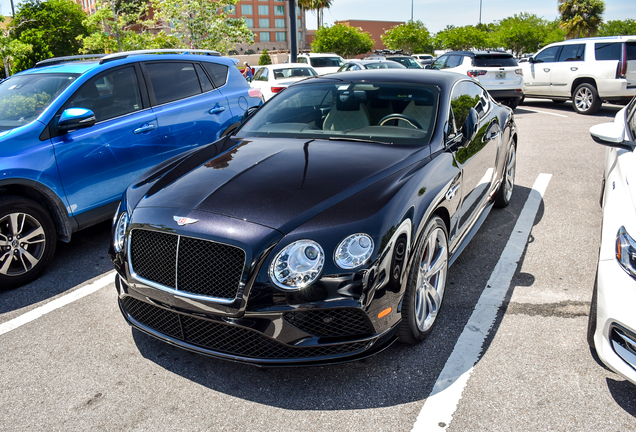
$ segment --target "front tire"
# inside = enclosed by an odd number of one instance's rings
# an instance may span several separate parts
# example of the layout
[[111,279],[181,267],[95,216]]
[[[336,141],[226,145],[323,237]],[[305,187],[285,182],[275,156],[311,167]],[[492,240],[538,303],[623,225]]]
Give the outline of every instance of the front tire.
[[34,201],[26,198],[15,196],[2,196],[0,202],[0,287],[7,288],[14,288],[25,284],[39,277],[53,258],[57,242],[55,227],[47,211],[40,205]]
[[572,102],[572,106],[577,113],[585,115],[591,115],[596,113],[600,108],[602,103],[598,95],[596,88],[592,85],[587,83],[583,83],[578,86],[573,93]]
[[448,268],[448,236],[446,227],[441,218],[434,216],[427,224],[419,241],[412,266],[409,275],[401,312],[402,320],[398,331],[398,335],[401,341],[410,344],[415,344],[423,340],[432,330],[441,307],[446,283]]
[[504,208],[510,203],[514,187],[516,167],[516,148],[513,140],[511,139],[508,150],[502,181],[500,186],[494,197],[494,206],[498,208]]

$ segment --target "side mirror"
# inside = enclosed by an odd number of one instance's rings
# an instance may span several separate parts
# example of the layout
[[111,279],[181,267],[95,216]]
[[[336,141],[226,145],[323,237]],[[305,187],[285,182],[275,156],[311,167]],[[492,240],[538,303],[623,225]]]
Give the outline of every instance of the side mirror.
[[83,108],[68,108],[62,112],[58,121],[58,130],[66,132],[66,131],[84,128],[92,126],[96,123],[96,118],[94,114],[91,110]]
[[467,143],[473,141],[478,131],[479,123],[478,115],[476,110],[471,107],[469,112],[467,116],[461,131],[466,140]]
[[243,123],[254,113],[259,109],[262,105],[258,106],[253,106],[247,109],[244,113],[241,120],[241,123]]
[[425,69],[432,69],[432,64],[427,64],[425,67]]
[[589,131],[594,141],[602,145],[618,148],[625,149],[632,152],[636,146],[636,142],[623,139],[625,136],[625,126],[622,124],[618,124],[613,122],[595,125],[591,127]]

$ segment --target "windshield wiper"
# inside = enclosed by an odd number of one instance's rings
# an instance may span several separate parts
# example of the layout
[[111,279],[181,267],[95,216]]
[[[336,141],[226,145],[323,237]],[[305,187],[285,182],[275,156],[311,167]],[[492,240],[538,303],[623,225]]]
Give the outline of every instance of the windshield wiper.
[[369,143],[386,144],[394,144],[391,142],[385,142],[374,140],[358,138],[346,137],[333,137],[333,136],[328,138],[329,141],[342,141],[363,142]]

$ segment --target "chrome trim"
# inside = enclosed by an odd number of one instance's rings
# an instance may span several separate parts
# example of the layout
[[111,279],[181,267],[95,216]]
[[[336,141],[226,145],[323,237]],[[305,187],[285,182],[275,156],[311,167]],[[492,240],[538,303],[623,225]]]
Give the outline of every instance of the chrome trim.
[[[610,337],[609,337],[611,345],[616,354],[631,367],[636,370],[636,336],[621,327],[613,324],[610,328]],[[613,336],[615,334],[626,344],[623,347]]]
[[187,291],[182,291],[178,289],[178,276],[177,266],[179,258],[179,251],[181,238],[184,237],[197,240],[201,240],[236,248],[242,249],[245,257],[241,266],[244,270],[246,259],[245,250],[235,245],[220,242],[193,236],[188,236],[166,232],[155,230],[150,230],[142,228],[135,228],[140,230],[157,232],[163,234],[174,235],[178,236],[177,243],[175,261],[175,289],[168,287],[146,279],[140,276],[134,271],[131,260],[131,239],[132,233],[135,229],[129,230],[127,238],[127,264],[130,275],[134,282],[139,282],[151,288],[162,291],[177,297],[206,302],[212,302],[222,304],[230,304],[234,303],[244,289],[245,285],[241,278],[238,283],[236,293],[233,298],[222,298],[191,293]]

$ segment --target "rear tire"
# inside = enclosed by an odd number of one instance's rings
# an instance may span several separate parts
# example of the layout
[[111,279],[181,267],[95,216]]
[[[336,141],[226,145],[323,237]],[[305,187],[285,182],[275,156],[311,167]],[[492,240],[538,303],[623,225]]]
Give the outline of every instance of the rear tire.
[[418,244],[407,282],[407,286],[401,309],[402,319],[398,331],[399,340],[409,344],[415,344],[423,340],[432,331],[441,307],[446,283],[448,268],[448,236],[445,224],[440,217],[435,216],[428,221]]
[[47,211],[40,205],[31,199],[15,196],[1,196],[0,201],[0,288],[14,288],[25,284],[39,277],[51,261],[55,251],[57,238],[54,224]]
[[501,184],[494,197],[494,206],[498,208],[502,208],[507,206],[510,203],[514,187],[516,167],[516,149],[514,141],[511,138],[506,157],[506,163],[505,165]]
[[575,111],[580,114],[587,115],[595,114],[600,108],[602,103],[598,95],[596,88],[592,85],[587,83],[583,83],[576,88],[573,94],[572,101],[572,105]]

